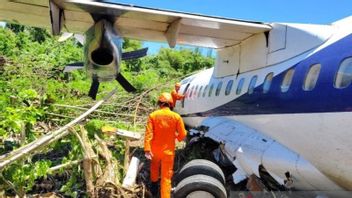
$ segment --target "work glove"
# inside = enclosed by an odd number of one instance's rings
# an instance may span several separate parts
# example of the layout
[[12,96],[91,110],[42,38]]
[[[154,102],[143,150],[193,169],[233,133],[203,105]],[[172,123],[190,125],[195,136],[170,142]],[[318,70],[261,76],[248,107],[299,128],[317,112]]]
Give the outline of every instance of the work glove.
[[145,153],[145,157],[149,160],[151,160],[153,156],[153,155],[150,151],[146,151]]

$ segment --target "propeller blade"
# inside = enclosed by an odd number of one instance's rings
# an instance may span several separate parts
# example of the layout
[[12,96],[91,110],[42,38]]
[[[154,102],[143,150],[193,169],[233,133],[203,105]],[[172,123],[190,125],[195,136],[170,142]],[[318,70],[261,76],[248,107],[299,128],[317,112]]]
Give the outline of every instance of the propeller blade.
[[131,85],[125,77],[120,73],[118,75],[117,73],[116,79],[124,89],[128,92],[135,92],[136,90],[136,88]]
[[82,62],[75,62],[77,63],[72,63],[67,65],[64,69],[63,71],[64,73],[74,71],[72,70],[83,69],[84,67],[84,63]]
[[122,53],[122,57],[121,58],[122,60],[126,60],[135,59],[143,57],[147,55],[148,48],[142,48],[144,49],[134,50],[136,51],[126,52]]
[[92,79],[92,83],[89,91],[88,96],[95,100],[96,98],[96,97],[99,87],[100,84],[97,78],[98,77],[93,77]]

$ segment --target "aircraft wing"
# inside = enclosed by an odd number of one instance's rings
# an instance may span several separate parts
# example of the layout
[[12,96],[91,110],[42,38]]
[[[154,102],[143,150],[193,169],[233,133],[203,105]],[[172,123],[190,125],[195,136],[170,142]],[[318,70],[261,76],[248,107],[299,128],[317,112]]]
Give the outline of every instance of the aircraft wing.
[[168,42],[172,48],[177,44],[183,44],[214,48],[220,48],[235,45],[255,34],[271,30],[271,25],[262,23],[216,17],[211,17],[202,15],[148,8],[117,3],[117,1],[109,0],[92,1],[90,0],[0,0],[5,3],[0,3],[0,20],[7,21],[13,21],[27,25],[52,29],[54,34],[64,31],[75,33],[83,33],[95,23],[90,14],[101,15],[108,15],[115,19],[114,26],[122,37],[151,41],[160,41]]

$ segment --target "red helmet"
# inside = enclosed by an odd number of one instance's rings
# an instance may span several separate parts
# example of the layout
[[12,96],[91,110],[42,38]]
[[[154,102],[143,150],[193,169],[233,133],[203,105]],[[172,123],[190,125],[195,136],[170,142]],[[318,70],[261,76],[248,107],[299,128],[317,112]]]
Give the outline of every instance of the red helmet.
[[165,92],[163,93],[159,96],[159,97],[158,101],[164,103],[172,104],[173,102],[173,101],[172,97],[170,93]]
[[175,87],[180,87],[181,85],[181,83],[177,82],[175,85]]

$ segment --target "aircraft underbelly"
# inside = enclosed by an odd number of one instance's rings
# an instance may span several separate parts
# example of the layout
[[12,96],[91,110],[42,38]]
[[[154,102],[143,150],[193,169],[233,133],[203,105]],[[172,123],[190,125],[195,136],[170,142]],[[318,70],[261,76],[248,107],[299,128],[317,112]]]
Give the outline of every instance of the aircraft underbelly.
[[[301,156],[275,140],[263,134],[258,130],[235,120],[223,117],[211,117],[202,121],[200,131],[196,127],[190,131],[193,135],[198,132],[203,133],[207,137],[219,143],[222,151],[237,169],[232,175],[235,184],[239,183],[254,174],[258,177],[262,177],[263,170],[269,173],[272,178],[280,185],[299,190],[314,191],[329,191],[333,192],[343,190],[329,179],[314,166]],[[292,185],[286,182],[289,180],[292,181]]]
[[352,161],[352,135],[350,129],[351,128],[352,112],[339,113],[318,113],[296,114],[251,115],[239,116],[234,116],[230,118],[238,121],[258,130],[303,156],[307,160],[333,181],[348,190],[352,190],[352,171],[351,167]]

